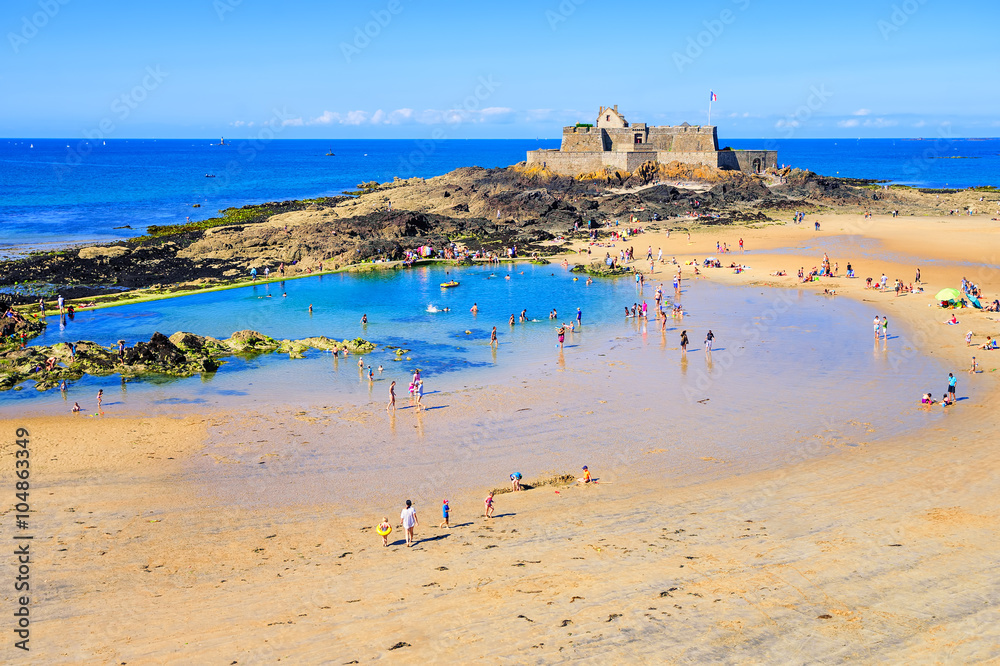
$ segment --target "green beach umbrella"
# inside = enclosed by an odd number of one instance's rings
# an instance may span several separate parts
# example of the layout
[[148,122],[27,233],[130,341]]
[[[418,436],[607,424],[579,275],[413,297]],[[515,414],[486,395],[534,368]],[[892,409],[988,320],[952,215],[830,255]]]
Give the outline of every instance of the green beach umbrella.
[[941,301],[962,301],[962,294],[958,289],[952,288],[944,288],[936,294],[935,299]]

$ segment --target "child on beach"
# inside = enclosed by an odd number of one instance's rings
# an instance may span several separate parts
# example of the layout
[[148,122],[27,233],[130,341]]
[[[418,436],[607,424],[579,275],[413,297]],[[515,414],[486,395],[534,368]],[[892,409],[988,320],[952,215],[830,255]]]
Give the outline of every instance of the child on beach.
[[101,410],[103,399],[103,389],[99,389],[97,396],[97,400],[99,411],[103,411]]
[[387,411],[395,412],[395,404],[396,400],[395,389],[396,382],[392,381],[390,385],[389,391],[390,397],[389,401],[387,405]]
[[418,379],[415,389],[416,402],[415,403],[416,411],[421,411],[422,409],[426,409],[422,402],[422,398],[424,394],[423,381]]
[[485,516],[487,519],[492,518],[494,510],[494,493],[491,491],[485,499],[484,501],[485,507]]
[[978,370],[978,366],[977,362],[976,357],[973,356],[971,366],[969,370],[970,375],[971,374],[976,374]]
[[72,412],[77,413],[82,411],[82,409],[77,401],[76,403],[75,401],[73,408],[72,407]]
[[592,481],[590,472],[588,466],[584,465],[582,469],[583,471],[583,478],[578,479],[578,483],[588,484]]
[[377,532],[381,534],[382,539],[384,548],[388,546],[388,538],[391,531],[391,525],[390,525],[387,517],[383,517],[382,521],[377,527]]
[[450,508],[448,499],[443,499],[442,511],[443,521],[439,527],[442,528],[446,528],[450,529]]

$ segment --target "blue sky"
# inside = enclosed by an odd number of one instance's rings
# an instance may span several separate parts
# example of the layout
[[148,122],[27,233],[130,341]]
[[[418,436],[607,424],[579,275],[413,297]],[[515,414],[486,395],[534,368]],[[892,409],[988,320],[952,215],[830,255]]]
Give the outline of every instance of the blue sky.
[[655,124],[706,123],[710,89],[718,95],[712,118],[721,138],[1000,136],[1000,55],[995,35],[1000,5],[982,0],[842,0],[836,3],[730,0],[689,3],[604,3],[593,0],[474,2],[403,0],[343,3],[310,1],[210,0],[162,2],[58,0],[5,0],[0,11],[0,137],[253,137],[268,131],[280,138],[558,138],[562,125],[594,121],[599,106],[617,104],[631,121]]

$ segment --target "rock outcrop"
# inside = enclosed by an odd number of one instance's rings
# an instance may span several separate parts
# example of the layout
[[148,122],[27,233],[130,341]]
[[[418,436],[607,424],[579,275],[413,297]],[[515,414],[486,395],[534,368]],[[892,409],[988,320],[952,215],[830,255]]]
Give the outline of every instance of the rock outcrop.
[[26,380],[35,379],[35,389],[45,390],[57,387],[60,382],[80,379],[84,374],[103,376],[117,373],[125,377],[148,375],[164,375],[182,377],[217,371],[226,356],[258,354],[276,352],[288,353],[291,358],[302,358],[309,348],[323,351],[346,350],[356,353],[369,353],[377,346],[361,338],[339,341],[325,337],[315,337],[302,340],[278,340],[254,331],[238,331],[225,341],[180,331],[168,337],[156,331],[148,342],[141,342],[126,348],[120,357],[116,347],[103,347],[92,342],[60,343],[50,346],[32,346],[0,352],[0,390],[10,390]]

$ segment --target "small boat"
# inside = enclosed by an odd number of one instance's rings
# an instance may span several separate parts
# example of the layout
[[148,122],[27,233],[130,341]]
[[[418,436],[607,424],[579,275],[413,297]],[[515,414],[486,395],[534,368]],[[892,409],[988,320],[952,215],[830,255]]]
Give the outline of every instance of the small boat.
[[452,281],[441,283],[440,286],[442,288],[451,288],[459,286],[460,282],[453,280]]
[[335,153],[332,152],[332,149],[330,152],[329,150],[327,154],[326,152],[326,156],[335,156]]

